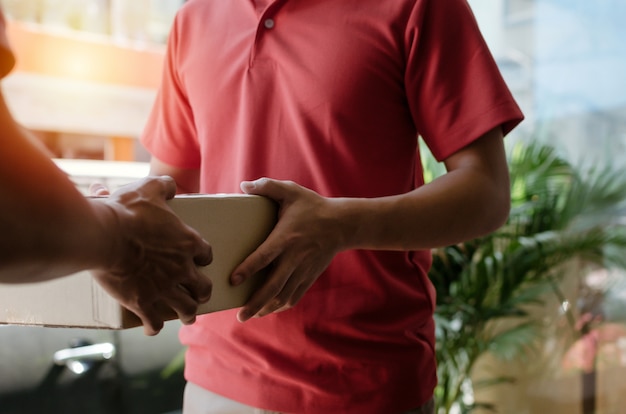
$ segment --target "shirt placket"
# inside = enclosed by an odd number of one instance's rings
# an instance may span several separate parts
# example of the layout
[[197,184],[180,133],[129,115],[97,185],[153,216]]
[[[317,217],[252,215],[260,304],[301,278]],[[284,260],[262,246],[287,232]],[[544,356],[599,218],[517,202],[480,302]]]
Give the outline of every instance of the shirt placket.
[[262,41],[263,37],[271,35],[271,32],[275,30],[277,25],[277,16],[279,11],[285,4],[289,0],[276,0],[269,4],[260,16],[257,25],[257,30],[256,30],[254,43],[252,47],[249,59],[249,66],[251,69],[254,65],[255,60]]

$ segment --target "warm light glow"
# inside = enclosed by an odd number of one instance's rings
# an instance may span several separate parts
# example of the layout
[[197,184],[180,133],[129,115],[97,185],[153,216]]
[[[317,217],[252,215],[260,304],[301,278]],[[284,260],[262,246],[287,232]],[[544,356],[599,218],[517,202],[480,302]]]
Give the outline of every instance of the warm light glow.
[[7,33],[17,58],[16,71],[20,71],[73,79],[156,89],[160,83],[162,71],[165,47],[157,46],[138,48],[115,43],[105,37],[90,35],[68,35],[63,33],[47,31],[38,26],[9,20],[7,27]]
[[94,69],[83,57],[74,55],[75,56],[70,55],[63,63],[65,64],[66,70],[69,77],[83,79],[89,76],[90,72]]

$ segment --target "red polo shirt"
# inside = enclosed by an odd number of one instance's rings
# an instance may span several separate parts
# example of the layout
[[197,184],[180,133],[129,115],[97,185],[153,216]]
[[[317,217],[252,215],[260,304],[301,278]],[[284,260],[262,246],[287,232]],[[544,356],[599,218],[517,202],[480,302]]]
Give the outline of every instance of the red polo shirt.
[[[187,2],[178,15],[170,36],[163,84],[142,140],[155,157],[175,167],[201,170],[201,192],[239,192],[239,182],[264,176],[292,180],[325,196],[376,197],[408,192],[423,183],[416,138],[420,133],[438,159],[444,159],[499,124],[508,132],[523,118],[486,47],[466,0],[277,0],[262,8],[250,0],[194,0]],[[434,350],[434,291],[427,277],[431,257],[428,251],[395,252],[358,250],[340,253],[294,309],[239,324],[233,310],[202,316],[194,325],[182,328],[181,340],[187,346],[186,379],[208,389],[251,406],[289,413],[395,413],[420,405],[431,398],[436,381]]]

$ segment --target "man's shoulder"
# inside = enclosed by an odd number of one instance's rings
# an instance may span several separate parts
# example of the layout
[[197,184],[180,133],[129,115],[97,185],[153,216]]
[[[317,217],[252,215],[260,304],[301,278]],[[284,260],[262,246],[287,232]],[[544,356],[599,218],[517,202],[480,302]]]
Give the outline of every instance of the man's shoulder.
[[187,0],[177,12],[176,18],[178,29],[183,32],[193,32],[206,29],[219,27],[217,23],[228,23],[232,20],[238,20],[247,15],[246,11],[253,10],[250,0]]
[[225,1],[221,0],[187,0],[181,7],[178,12],[179,15],[188,16],[194,16],[196,19],[198,13],[220,13],[227,9],[246,7],[250,1],[234,0]]

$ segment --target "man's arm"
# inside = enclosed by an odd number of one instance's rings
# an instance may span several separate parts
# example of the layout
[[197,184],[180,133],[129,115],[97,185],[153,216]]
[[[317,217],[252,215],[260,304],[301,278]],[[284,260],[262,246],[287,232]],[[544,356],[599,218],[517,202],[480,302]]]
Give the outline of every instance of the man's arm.
[[210,298],[211,282],[201,275],[195,265],[206,265],[212,260],[210,247],[195,231],[182,223],[167,206],[166,200],[174,196],[177,185],[169,178],[150,178],[123,188],[105,200],[89,200],[82,196],[63,172],[25,135],[24,131],[13,119],[0,93],[0,149],[3,155],[0,170],[0,283],[32,282],[56,278],[85,269],[99,269],[107,271],[97,279],[124,305],[140,317],[148,334],[156,334],[163,325],[162,317],[157,313],[157,307],[164,304],[175,310],[184,323],[193,323],[197,306]]
[[448,172],[432,182],[404,195],[368,200],[353,200],[342,205],[343,238],[342,247],[402,250],[429,249],[453,244],[488,234],[501,226],[507,219],[510,207],[510,189],[509,176],[501,129],[497,127],[443,161]]
[[172,166],[152,156],[150,163],[150,175],[166,175],[174,178],[177,185],[177,192],[180,194],[187,194],[198,193],[200,186],[200,173],[199,169],[183,169]]
[[[505,222],[510,208],[509,178],[501,128],[497,127],[485,134],[474,142],[445,160],[447,173],[430,183],[405,194],[378,198],[326,198],[295,183],[264,178],[253,182],[242,183],[242,190],[246,193],[266,196],[275,200],[280,206],[279,221],[265,242],[236,268],[230,281],[236,285],[272,263],[272,271],[267,281],[240,311],[237,317],[242,321],[294,306],[323,271],[338,252],[349,249],[402,250],[428,249],[453,244],[484,235],[495,230]],[[172,176],[180,186],[192,192],[197,191],[198,171],[178,169],[153,158],[151,165],[151,174],[167,174]]]
[[448,173],[432,182],[406,194],[372,199],[346,198],[325,198],[294,183],[263,179],[241,185],[246,193],[268,196],[280,204],[280,220],[268,239],[235,270],[231,280],[236,285],[272,263],[272,271],[268,280],[239,313],[238,317],[241,321],[291,307],[300,299],[338,252],[348,249],[408,250],[427,249],[453,244],[484,235],[495,230],[505,222],[510,208],[509,178],[501,129],[496,128],[445,160]]

